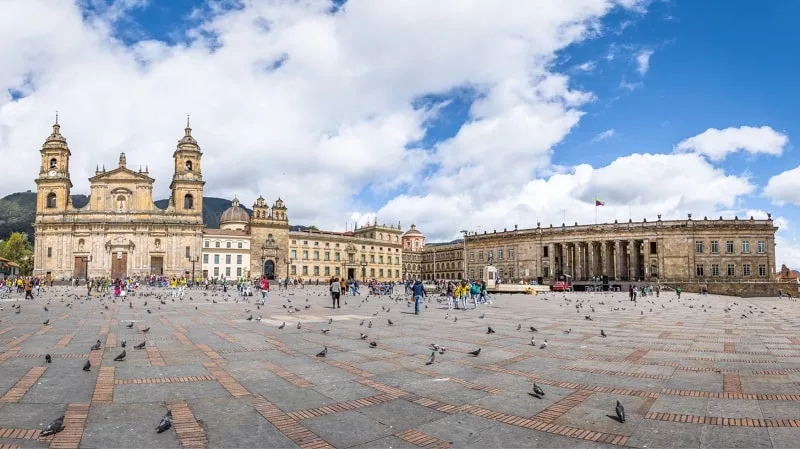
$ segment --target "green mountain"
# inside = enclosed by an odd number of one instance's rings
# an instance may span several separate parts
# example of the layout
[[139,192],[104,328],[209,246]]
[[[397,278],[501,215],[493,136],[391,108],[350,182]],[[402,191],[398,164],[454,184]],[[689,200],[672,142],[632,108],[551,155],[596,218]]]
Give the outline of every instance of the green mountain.
[[[23,232],[28,234],[29,238],[33,240],[33,229],[32,225],[35,219],[36,197],[36,192],[27,191],[12,194],[0,199],[0,240],[5,240],[14,232]],[[206,227],[215,228],[219,227],[219,219],[221,215],[230,206],[231,200],[212,197],[203,197],[203,220]],[[89,198],[85,195],[71,195],[74,207],[82,207],[88,204]],[[156,206],[163,209],[167,207],[168,199],[155,201]],[[244,207],[250,214],[253,210]]]

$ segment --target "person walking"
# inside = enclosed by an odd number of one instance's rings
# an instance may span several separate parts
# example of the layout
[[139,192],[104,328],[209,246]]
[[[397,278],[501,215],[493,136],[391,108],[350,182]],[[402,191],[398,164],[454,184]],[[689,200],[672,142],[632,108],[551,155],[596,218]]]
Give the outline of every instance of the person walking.
[[261,305],[265,305],[268,298],[269,292],[269,286],[270,288],[269,280],[266,276],[262,276],[262,278],[260,284],[261,291],[262,295],[262,298]]
[[332,308],[340,308],[341,285],[338,279],[332,278],[330,282],[330,289],[332,301]]
[[420,311],[420,307],[424,297],[426,296],[426,292],[425,292],[423,283],[418,279],[417,279],[412,287],[412,291],[415,302],[415,314],[419,315]]

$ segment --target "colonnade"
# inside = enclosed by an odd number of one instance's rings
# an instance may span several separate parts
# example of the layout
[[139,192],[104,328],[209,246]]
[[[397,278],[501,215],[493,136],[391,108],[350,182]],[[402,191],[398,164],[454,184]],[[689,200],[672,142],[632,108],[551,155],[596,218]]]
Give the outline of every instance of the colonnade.
[[570,275],[574,281],[585,280],[606,276],[611,280],[617,281],[643,279],[647,275],[654,274],[645,269],[650,255],[650,244],[648,240],[633,240],[624,240],[579,241],[575,242],[549,243],[548,248],[548,257],[550,268],[550,275]]

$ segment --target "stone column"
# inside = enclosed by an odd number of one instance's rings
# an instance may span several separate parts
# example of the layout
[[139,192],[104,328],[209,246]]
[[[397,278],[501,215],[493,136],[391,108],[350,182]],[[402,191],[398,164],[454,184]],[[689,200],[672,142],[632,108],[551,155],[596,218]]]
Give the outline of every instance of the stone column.
[[595,274],[595,255],[594,242],[590,240],[587,244],[587,261],[586,266],[587,268],[586,277],[589,278],[593,277]]
[[556,260],[555,253],[555,245],[551,242],[548,247],[549,276],[551,278],[553,278],[555,274],[555,265],[556,267],[555,260]]
[[623,279],[623,274],[625,270],[624,258],[625,254],[622,242],[618,240],[614,241],[615,255],[615,280],[620,281]]
[[609,257],[609,251],[608,242],[604,240],[601,243],[601,274],[604,276],[610,276],[608,267]]
[[573,243],[574,261],[574,276],[573,280],[580,280],[582,277],[582,255],[581,250],[582,250],[580,241]]
[[639,264],[638,255],[637,241],[633,240],[629,240],[629,255],[630,259],[629,272],[629,278],[631,281],[635,280],[638,276],[638,268]]
[[651,276],[650,267],[650,246],[649,239],[645,239],[642,243],[643,247],[642,254],[642,264],[644,275],[643,273],[644,280],[648,280]]

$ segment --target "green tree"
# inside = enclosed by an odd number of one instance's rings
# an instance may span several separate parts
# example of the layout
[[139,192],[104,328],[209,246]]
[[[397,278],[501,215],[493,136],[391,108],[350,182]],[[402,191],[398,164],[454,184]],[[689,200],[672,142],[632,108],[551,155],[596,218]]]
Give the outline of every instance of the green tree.
[[0,256],[13,261],[20,265],[24,272],[26,267],[30,267],[32,263],[33,250],[26,233],[15,232],[5,241],[0,249]]
[[307,228],[308,230],[312,230],[315,231],[319,230],[316,226],[312,225]]

